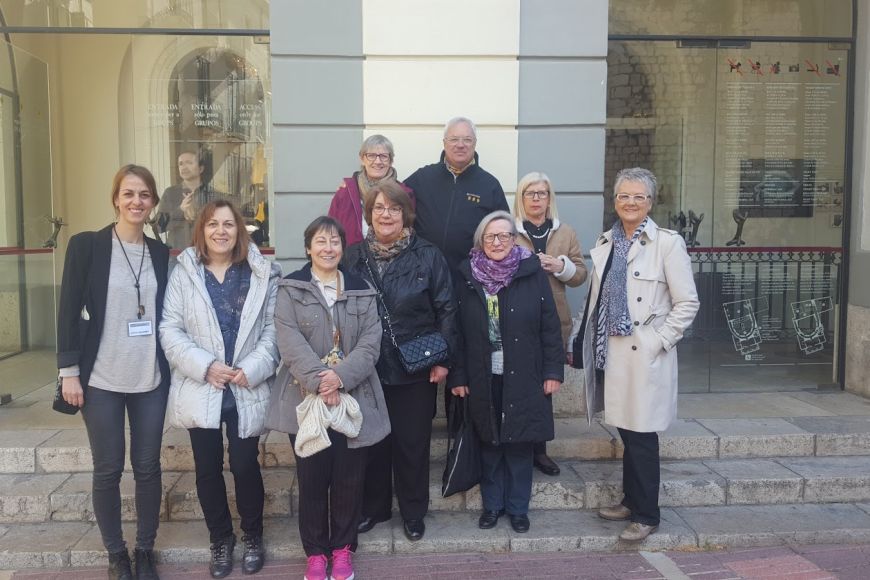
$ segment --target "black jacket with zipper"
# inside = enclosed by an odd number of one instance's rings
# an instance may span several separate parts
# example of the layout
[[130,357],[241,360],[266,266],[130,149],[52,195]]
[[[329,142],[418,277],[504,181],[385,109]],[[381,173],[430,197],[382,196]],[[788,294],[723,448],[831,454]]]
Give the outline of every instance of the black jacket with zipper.
[[454,276],[460,263],[467,258],[473,244],[473,235],[482,218],[496,210],[510,211],[499,180],[479,166],[477,152],[474,157],[475,162],[456,177],[447,168],[443,151],[439,162],[421,167],[405,180],[405,185],[414,190],[416,201],[416,217],[414,222],[416,233],[439,248],[444,255]]
[[511,283],[498,293],[499,319],[504,359],[501,432],[497,428],[491,385],[491,360],[492,348],[489,337],[487,308],[483,286],[473,277],[468,259],[459,266],[459,278],[455,286],[459,306],[460,354],[447,380],[448,387],[465,386],[469,388],[470,415],[480,439],[492,444],[547,441],[554,438],[552,398],[543,392],[543,381],[549,379],[564,381],[564,350],[562,345],[560,323],[549,282],[536,255],[522,260]]
[[[367,258],[374,274],[378,276],[376,264],[368,249],[366,240],[348,248],[342,263],[350,272],[363,278],[381,291],[390,314],[392,328],[398,344],[434,330],[439,331],[448,343],[452,359],[440,364],[449,368],[457,351],[456,307],[451,276],[447,263],[440,251],[434,245],[412,233],[412,238],[407,248],[392,260],[378,280],[373,280],[366,262]],[[378,307],[383,329],[381,352],[377,365],[377,371],[382,383],[388,385],[408,384],[428,380],[429,369],[411,375],[405,372],[391,339],[384,317],[383,307],[378,300]]]

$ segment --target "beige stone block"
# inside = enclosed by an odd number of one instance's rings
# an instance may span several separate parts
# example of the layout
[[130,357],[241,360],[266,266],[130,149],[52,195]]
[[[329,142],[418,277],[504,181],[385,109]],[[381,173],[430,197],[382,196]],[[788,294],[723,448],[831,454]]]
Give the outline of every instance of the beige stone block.
[[7,523],[40,522],[47,520],[49,516],[50,496],[69,476],[65,474],[38,475],[34,474],[0,475],[0,518],[0,522]]
[[[56,472],[65,473],[88,472],[93,470],[93,461],[89,439],[85,430],[77,429],[61,430],[39,446],[36,450],[37,464],[42,471],[51,473]],[[129,443],[129,433],[125,434]],[[125,447],[129,449],[128,442]]]
[[[265,493],[264,504],[264,517],[285,517],[291,515],[291,496],[294,492],[295,484],[295,469],[274,468],[262,470]],[[194,472],[187,472],[181,474],[176,483],[168,493],[167,498],[169,519],[173,521],[198,520],[203,519],[203,512],[199,501],[195,483],[196,477]],[[226,488],[229,508],[232,516],[238,519],[234,479],[230,472],[225,471],[223,475]]]
[[845,370],[845,390],[870,399],[870,383],[867,379],[867,370],[870,366],[870,308],[848,304],[846,338],[844,347],[846,351]]
[[36,469],[36,447],[53,436],[58,431],[54,430],[35,430],[0,430],[0,473],[33,473]]
[[7,533],[0,538],[0,569],[43,568],[57,568],[70,565],[70,549],[94,526],[90,523],[70,522],[45,522],[33,524],[22,524],[15,526],[15,533]]
[[[57,521],[94,521],[92,493],[92,473],[78,473],[71,476],[56,490],[51,495],[51,519]],[[135,521],[137,517],[135,499],[135,482],[133,472],[128,470],[123,473],[120,484],[121,502],[121,515],[122,521]],[[181,476],[179,472],[163,472],[161,478],[163,493],[163,498],[160,509],[160,517],[163,521],[168,517],[166,497]]]

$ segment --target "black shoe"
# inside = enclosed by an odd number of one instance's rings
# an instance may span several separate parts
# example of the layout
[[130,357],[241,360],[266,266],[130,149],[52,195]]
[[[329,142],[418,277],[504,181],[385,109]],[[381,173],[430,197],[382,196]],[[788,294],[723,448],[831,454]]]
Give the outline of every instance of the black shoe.
[[422,519],[404,520],[404,533],[408,540],[413,542],[421,540],[425,532],[425,524]]
[[544,453],[534,455],[533,463],[535,467],[548,476],[556,476],[560,474],[560,468],[549,456]]
[[160,580],[156,570],[154,551],[136,548],[133,557],[135,571],[137,580]]
[[233,566],[233,552],[235,545],[236,539],[235,535],[230,535],[222,540],[212,543],[210,547],[211,555],[211,560],[209,568],[210,573],[213,578],[223,578],[227,576],[232,572]]
[[109,560],[108,575],[109,580],[133,580],[133,575],[131,567],[131,561],[128,553],[126,549],[113,553],[109,553],[108,558]]
[[242,570],[244,574],[254,574],[258,572],[263,568],[265,555],[265,551],[263,543],[263,539],[261,535],[257,536],[245,534],[242,538],[245,547],[243,557]]
[[499,519],[506,512],[503,510],[494,511],[490,510],[485,510],[479,518],[478,524],[480,529],[491,529],[495,527]]
[[522,515],[510,515],[510,523],[513,530],[518,533],[525,533],[529,531],[530,526],[530,522],[526,514]]
[[385,518],[365,517],[362,519],[358,525],[358,533],[366,533],[370,531],[374,528],[377,523],[385,522],[390,520],[391,516]]

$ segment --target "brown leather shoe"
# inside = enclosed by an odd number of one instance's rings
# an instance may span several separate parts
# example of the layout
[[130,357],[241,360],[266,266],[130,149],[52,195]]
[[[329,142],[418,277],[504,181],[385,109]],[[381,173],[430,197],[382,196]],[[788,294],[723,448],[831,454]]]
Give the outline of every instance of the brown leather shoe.
[[599,517],[607,520],[616,521],[622,521],[630,519],[631,515],[631,512],[628,508],[621,504],[600,508],[598,512]]
[[637,522],[631,522],[623,531],[619,536],[620,540],[631,542],[637,542],[643,540],[656,531],[658,526],[648,525]]

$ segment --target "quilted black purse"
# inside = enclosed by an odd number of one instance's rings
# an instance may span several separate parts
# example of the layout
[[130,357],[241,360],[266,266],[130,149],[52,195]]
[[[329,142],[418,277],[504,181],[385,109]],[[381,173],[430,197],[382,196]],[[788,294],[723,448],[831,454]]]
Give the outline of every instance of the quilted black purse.
[[392,328],[389,311],[384,300],[378,281],[366,257],[365,262],[383,308],[383,317],[392,343],[398,352],[400,361],[405,371],[409,374],[415,374],[449,360],[449,350],[447,342],[441,333],[437,331],[431,331],[398,344]]

